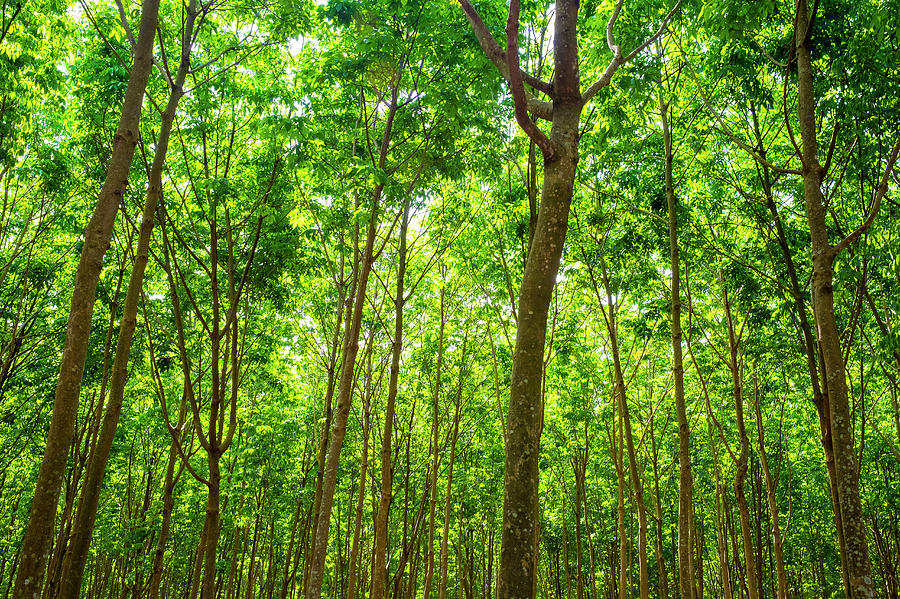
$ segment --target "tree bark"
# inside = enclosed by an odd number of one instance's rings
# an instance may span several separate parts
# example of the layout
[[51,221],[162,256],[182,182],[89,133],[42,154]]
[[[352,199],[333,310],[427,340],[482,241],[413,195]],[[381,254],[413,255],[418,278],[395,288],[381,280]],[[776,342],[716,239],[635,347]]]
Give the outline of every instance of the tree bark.
[[[355,363],[359,348],[359,338],[366,296],[366,290],[374,259],[374,248],[383,184],[378,184],[374,188],[364,251],[362,255],[358,282],[354,300],[352,319],[344,347],[337,398],[339,402],[332,427],[325,464],[320,509],[316,526],[315,542],[311,548],[311,560],[306,599],[320,599],[321,595],[331,516],[339,461],[352,399],[355,376]],[[380,167],[384,167],[387,147],[391,138],[391,128],[397,108],[397,92],[395,88],[389,110],[381,147]]]
[[67,554],[63,566],[58,599],[78,599],[100,497],[100,493],[123,403],[131,347],[137,322],[138,305],[141,297],[144,276],[149,258],[149,249],[159,201],[162,195],[162,171],[170,137],[179,102],[183,94],[183,85],[190,66],[190,50],[197,7],[196,0],[192,0],[187,8],[179,68],[172,85],[168,102],[162,116],[155,154],[149,175],[149,185],[144,204],[137,246],[124,304],[110,380],[110,392],[98,441],[89,464],[77,511]]
[[673,178],[673,163],[672,137],[669,125],[669,108],[660,95],[660,112],[665,151],[665,190],[667,198],[671,278],[671,325],[673,356],[674,391],[679,443],[679,464],[680,470],[679,483],[678,548],[680,599],[693,599],[693,581],[694,577],[692,555],[691,538],[693,526],[692,507],[692,497],[693,479],[691,469],[690,444],[690,427],[687,419],[685,398],[681,316],[682,303],[680,293],[680,264],[677,209]]
[[835,466],[836,489],[845,543],[845,565],[849,586],[849,599],[874,598],[875,594],[859,490],[859,472],[854,445],[854,426],[850,408],[844,361],[834,311],[833,264],[839,250],[830,243],[826,221],[826,211],[821,186],[825,172],[818,159],[816,108],[813,85],[811,28],[814,16],[809,14],[806,0],[798,0],[795,37],[798,77],[797,109],[802,151],[802,177],[813,265],[812,288],[813,308],[819,345],[824,367],[824,382],[830,404],[830,417]]
[[392,498],[392,441],[400,362],[403,339],[403,311],[406,299],[404,295],[404,283],[407,263],[407,235],[410,205],[410,197],[408,193],[404,200],[399,237],[398,270],[394,303],[395,311],[395,326],[391,360],[388,394],[386,408],[381,454],[381,491],[375,523],[375,535],[374,564],[371,593],[371,599],[382,599],[385,593],[386,565],[386,554],[388,531],[389,511]]
[[126,186],[139,133],[138,128],[144,95],[152,66],[153,48],[160,0],[143,0],[139,35],[134,51],[134,61],[126,91],[106,178],[90,221],[84,232],[84,242],[75,279],[51,422],[44,454],[38,475],[30,515],[21,550],[21,557],[12,599],[32,599],[40,592],[56,518],[57,507],[69,449],[73,440],[81,383],[87,354],[93,310],[103,259],[110,242],[114,221]]

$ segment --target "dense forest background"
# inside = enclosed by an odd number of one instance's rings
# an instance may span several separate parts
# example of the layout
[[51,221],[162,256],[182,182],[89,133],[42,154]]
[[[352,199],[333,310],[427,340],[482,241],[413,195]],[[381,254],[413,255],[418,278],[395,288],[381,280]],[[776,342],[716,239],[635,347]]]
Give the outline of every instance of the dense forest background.
[[3,599],[240,599],[335,598],[774,599],[898,597],[900,557],[900,203],[900,3],[896,0],[595,0],[546,2],[443,0],[0,0],[0,593]]

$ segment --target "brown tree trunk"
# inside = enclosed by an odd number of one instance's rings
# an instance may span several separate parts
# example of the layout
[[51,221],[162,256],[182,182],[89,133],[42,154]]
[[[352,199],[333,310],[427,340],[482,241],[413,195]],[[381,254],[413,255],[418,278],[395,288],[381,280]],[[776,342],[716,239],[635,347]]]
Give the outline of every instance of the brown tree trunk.
[[12,599],[32,599],[40,592],[56,519],[56,512],[69,449],[73,441],[80,389],[88,347],[93,309],[104,256],[109,245],[114,222],[128,178],[136,145],[143,98],[152,66],[153,47],[160,0],[143,0],[138,40],[134,52],[134,59],[105,181],[89,224],[84,231],[84,242],[75,279],[51,422],[44,454],[36,482],[30,515],[23,542]]
[[[639,586],[640,599],[649,599],[649,572],[647,556],[647,519],[643,493],[643,485],[638,468],[635,446],[632,431],[630,414],[627,401],[627,392],[619,346],[617,316],[618,300],[613,295],[606,267],[605,260],[601,257],[600,264],[602,281],[607,302],[599,301],[604,316],[610,341],[610,345],[613,361],[616,392],[618,409],[624,426],[624,440],[628,458],[630,477],[633,489],[639,524],[638,536]],[[591,268],[591,277],[596,292],[597,288]]]
[[809,228],[813,270],[811,286],[817,335],[824,368],[824,380],[830,404],[830,418],[835,467],[836,491],[845,545],[845,565],[849,586],[849,599],[875,598],[868,547],[859,491],[859,472],[854,445],[854,426],[850,408],[844,361],[834,312],[833,263],[840,250],[829,242],[825,205],[821,187],[825,172],[818,159],[816,108],[813,86],[811,27],[814,15],[809,14],[806,0],[798,0],[795,37],[797,65],[797,104],[803,167],[802,176],[807,219]]
[[765,444],[764,431],[760,406],[759,391],[755,371],[754,373],[754,403],[756,414],[759,449],[760,463],[763,473],[766,490],[767,502],[770,515],[772,519],[772,527],[773,549],[776,567],[777,579],[777,599],[788,599],[788,586],[783,555],[783,548],[784,540],[782,536],[780,524],[780,516],[776,498],[776,482],[772,476],[769,466]]
[[672,281],[671,288],[671,325],[673,356],[674,391],[679,441],[679,463],[680,469],[679,488],[678,545],[680,599],[693,599],[693,581],[694,577],[691,541],[693,525],[692,508],[691,504],[693,481],[691,470],[690,443],[690,428],[687,418],[683,376],[684,372],[683,361],[681,315],[682,303],[680,295],[680,264],[676,200],[673,178],[673,160],[672,137],[669,125],[669,107],[660,96],[660,112],[665,150],[665,187],[669,219],[670,264]]
[[440,460],[439,433],[439,405],[443,359],[445,324],[446,326],[446,307],[445,303],[446,287],[441,284],[440,293],[440,313],[441,317],[438,338],[438,345],[435,372],[434,391],[432,397],[432,428],[431,433],[432,457],[428,539],[426,550],[426,566],[424,582],[424,599],[431,599],[434,568],[434,538],[436,522],[437,478]]
[[80,591],[106,467],[123,405],[130,351],[137,322],[138,305],[141,298],[144,275],[149,258],[149,250],[158,204],[162,194],[162,171],[172,128],[180,99],[183,95],[183,85],[189,69],[194,20],[198,13],[197,0],[193,0],[187,8],[179,67],[171,88],[170,96],[161,120],[154,158],[149,174],[149,180],[132,270],[127,289],[110,379],[110,390],[99,438],[88,467],[61,576],[58,599],[77,599]]
[[[163,507],[162,511],[160,529],[151,566],[151,576],[148,591],[148,599],[158,599],[163,569],[163,563],[166,545],[171,531],[171,518],[174,507],[174,490],[184,466],[179,469],[178,475],[175,474],[175,465],[179,458],[177,454],[176,441],[172,440],[169,452],[161,502]],[[180,431],[186,416],[187,404],[183,395],[178,418],[178,427]]]
[[[655,407],[651,412],[649,424],[650,426],[649,435],[651,442],[653,473],[654,479],[655,505],[656,537],[656,556],[658,575],[658,591],[660,599],[668,599],[669,591],[668,575],[663,550],[663,521],[661,497],[659,486],[659,477],[658,452],[656,442],[655,421],[656,411]],[[653,406],[652,395],[653,389],[651,386],[649,403]],[[655,370],[651,364],[651,381]]]
[[[352,399],[355,364],[359,346],[359,337],[366,300],[366,290],[374,259],[374,248],[383,183],[374,187],[364,250],[362,255],[350,326],[345,342],[337,396],[338,406],[332,427],[325,464],[322,491],[314,544],[311,548],[311,560],[306,593],[307,599],[320,599],[322,589],[331,515],[337,476],[337,471]],[[387,150],[391,139],[391,128],[398,105],[396,87],[393,92],[381,145],[380,168],[385,166]]]
[[381,455],[381,491],[375,523],[375,532],[374,565],[371,592],[371,599],[382,599],[385,593],[386,565],[386,554],[388,531],[389,511],[392,498],[392,447],[393,425],[395,414],[395,405],[398,392],[398,380],[403,337],[403,310],[406,301],[404,287],[407,257],[407,235],[410,205],[410,197],[408,193],[403,204],[399,237],[398,270],[394,303],[395,311],[395,327],[392,351],[388,394],[385,415]]
[[463,386],[465,378],[464,373],[466,354],[466,346],[467,338],[464,337],[460,358],[460,368],[451,442],[451,448],[448,467],[447,485],[445,496],[440,564],[440,580],[438,588],[438,599],[445,599],[448,575],[449,537],[449,533],[453,472],[459,428]]
[[739,514],[744,555],[745,571],[748,588],[748,599],[758,599],[760,595],[758,583],[755,550],[750,525],[750,516],[745,491],[745,482],[748,468],[749,448],[749,440],[746,430],[743,407],[743,388],[740,359],[740,335],[736,332],[729,297],[723,281],[722,297],[728,332],[729,354],[727,364],[732,376],[732,392],[735,405],[735,415],[740,444],[739,453],[735,460],[734,492]]
[[368,452],[370,424],[370,413],[369,406],[365,405],[363,416],[363,450],[360,468],[358,496],[355,511],[355,520],[353,536],[349,556],[349,572],[347,590],[347,599],[355,599],[357,579],[357,566],[363,509],[365,498],[368,464]]

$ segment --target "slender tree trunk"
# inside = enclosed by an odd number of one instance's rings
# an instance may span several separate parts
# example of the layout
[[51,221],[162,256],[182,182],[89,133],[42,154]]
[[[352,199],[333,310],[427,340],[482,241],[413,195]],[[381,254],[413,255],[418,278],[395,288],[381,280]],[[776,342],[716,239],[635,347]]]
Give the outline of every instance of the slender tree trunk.
[[771,474],[765,444],[764,431],[760,407],[759,392],[756,375],[754,371],[754,402],[756,414],[759,449],[760,462],[764,477],[769,512],[772,519],[772,528],[773,548],[777,577],[777,599],[788,599],[788,586],[783,555],[783,546],[784,540],[782,536],[780,524],[780,516],[776,498],[776,484]]
[[98,441],[89,464],[77,511],[67,554],[63,566],[58,599],[78,599],[107,463],[121,412],[128,373],[128,365],[145,271],[148,261],[151,238],[158,204],[162,194],[162,171],[172,128],[180,99],[184,93],[182,87],[189,68],[190,52],[194,20],[197,14],[196,0],[192,0],[187,9],[180,65],[162,118],[153,161],[149,175],[149,185],[143,209],[138,241],[125,299],[110,382],[110,392]]
[[359,478],[359,485],[355,516],[355,524],[349,558],[349,576],[347,589],[347,599],[355,599],[357,579],[357,565],[359,550],[359,545],[362,522],[362,514],[365,500],[368,464],[368,452],[370,424],[370,416],[368,406],[364,409],[363,430],[363,450]]
[[440,459],[439,427],[439,402],[440,396],[446,315],[445,297],[447,288],[441,284],[440,293],[440,313],[441,317],[438,338],[438,345],[435,372],[434,392],[432,398],[432,455],[429,524],[426,558],[426,567],[424,583],[424,599],[431,599],[432,593],[432,583],[434,571],[434,538],[436,522],[437,482],[437,477]]
[[734,491],[739,513],[746,576],[748,588],[748,599],[758,599],[760,595],[757,574],[757,564],[751,530],[749,509],[745,493],[745,482],[748,468],[749,448],[749,440],[746,430],[743,407],[743,386],[740,359],[739,337],[735,330],[729,297],[723,281],[722,297],[728,331],[729,357],[727,364],[732,376],[732,392],[735,405],[736,421],[740,443],[740,449],[735,461]]
[[461,406],[462,402],[462,392],[464,380],[464,372],[466,345],[466,339],[464,338],[460,360],[460,369],[451,443],[451,448],[448,467],[448,473],[444,507],[442,539],[441,543],[440,578],[438,589],[438,599],[445,599],[448,573],[449,535],[450,516],[453,476],[453,472],[459,428]]
[[[163,570],[165,550],[171,530],[171,518],[174,507],[174,490],[179,477],[175,475],[175,465],[179,458],[176,445],[177,441],[173,440],[170,446],[161,502],[163,506],[159,533],[151,567],[151,576],[148,591],[148,599],[158,599]],[[178,428],[180,429],[186,416],[187,404],[183,394],[178,419]],[[183,466],[179,471],[179,475],[183,470]]]
[[649,435],[651,443],[654,477],[655,507],[656,535],[656,556],[658,576],[658,591],[660,599],[668,599],[669,591],[668,575],[663,550],[664,539],[662,506],[661,495],[659,487],[658,454],[654,428],[654,424],[656,409],[651,414]]
[[680,264],[676,200],[673,178],[673,160],[672,137],[669,125],[669,107],[660,97],[660,112],[665,150],[665,188],[667,200],[669,220],[670,266],[672,272],[671,297],[671,324],[673,355],[674,390],[679,442],[679,462],[680,470],[679,487],[678,544],[680,599],[693,599],[693,569],[691,539],[693,524],[691,501],[692,497],[693,479],[691,469],[690,444],[690,427],[687,418],[683,376],[684,372],[683,361],[681,316],[682,303],[680,295]]
[[628,458],[630,477],[633,489],[639,524],[638,536],[639,586],[640,599],[649,599],[649,571],[647,557],[647,522],[646,509],[643,496],[643,487],[637,461],[636,452],[632,431],[630,414],[627,401],[627,392],[619,346],[617,312],[617,300],[613,295],[606,267],[605,260],[601,257],[601,278],[606,297],[605,306],[601,299],[591,268],[591,275],[608,331],[612,356],[618,409],[624,425],[624,440]]
[[395,415],[395,405],[398,392],[398,380],[403,337],[403,311],[406,299],[404,295],[404,285],[407,256],[407,235],[410,204],[410,197],[408,193],[404,200],[399,237],[398,270],[394,303],[395,309],[395,327],[391,361],[389,384],[381,453],[381,491],[375,523],[375,536],[374,563],[371,593],[371,599],[383,599],[385,593],[386,565],[386,555],[389,514],[392,497],[392,446],[393,426]]
[[93,310],[103,259],[110,242],[114,222],[128,178],[136,145],[143,98],[151,70],[154,39],[160,0],[143,0],[139,34],[134,53],[134,59],[104,184],[91,219],[84,232],[84,242],[75,279],[51,422],[44,454],[36,482],[30,515],[23,542],[12,599],[34,599],[41,589],[56,520],[56,512],[69,449],[73,441],[80,389],[88,347]]
[[[332,427],[325,464],[320,509],[316,526],[315,542],[311,548],[311,561],[306,599],[321,599],[328,540],[328,528],[330,524],[339,461],[352,399],[355,364],[359,346],[359,337],[366,298],[366,290],[374,259],[374,247],[383,185],[379,184],[374,188],[365,246],[362,256],[350,327],[344,347],[338,392],[338,407]],[[397,108],[397,92],[395,88],[389,110],[381,147],[380,168],[385,166],[387,148],[391,138],[391,128]]]
[[617,477],[617,533],[619,545],[618,592],[618,599],[627,599],[629,594],[628,581],[628,535],[626,529],[624,458],[623,419],[621,412],[617,410],[617,424],[612,445]]
[[845,544],[845,566],[849,583],[849,599],[874,598],[875,594],[859,490],[859,471],[854,445],[854,426],[850,408],[844,361],[834,311],[833,264],[838,252],[829,240],[825,206],[821,186],[825,172],[818,159],[816,108],[813,85],[811,26],[814,16],[808,13],[807,0],[798,0],[795,37],[798,75],[798,118],[802,151],[804,196],[810,236],[813,270],[811,286],[817,334],[824,367],[824,378],[830,405],[830,417],[835,466],[837,496]]

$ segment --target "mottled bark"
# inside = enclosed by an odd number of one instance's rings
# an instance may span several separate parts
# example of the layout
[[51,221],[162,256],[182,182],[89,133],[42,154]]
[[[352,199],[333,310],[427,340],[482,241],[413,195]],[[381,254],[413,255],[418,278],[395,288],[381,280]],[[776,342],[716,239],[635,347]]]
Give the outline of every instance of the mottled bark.
[[88,467],[61,576],[58,599],[77,599],[80,591],[106,468],[123,404],[130,352],[137,321],[138,304],[141,298],[144,276],[149,258],[149,249],[159,201],[162,195],[162,171],[178,104],[183,94],[183,85],[190,66],[190,51],[194,21],[197,15],[197,0],[193,0],[187,8],[179,68],[171,87],[169,100],[162,115],[154,158],[149,174],[149,184],[145,199],[131,274],[127,289],[111,373],[109,394],[99,438]]
[[91,219],[84,232],[84,243],[76,273],[52,416],[45,450],[36,482],[29,520],[24,537],[12,599],[33,599],[40,591],[53,535],[58,501],[69,449],[73,441],[80,389],[87,353],[96,292],[105,254],[110,242],[114,221],[126,186],[139,133],[138,129],[144,94],[152,67],[154,37],[158,18],[159,0],[144,0],[138,38],[134,51],[134,63],[131,71],[106,177]]
[[[797,110],[801,145],[802,175],[807,221],[809,228],[813,270],[811,285],[817,336],[824,368],[824,384],[830,403],[830,417],[837,497],[845,545],[845,563],[850,599],[874,598],[875,594],[859,490],[859,472],[855,450],[854,429],[844,363],[834,309],[833,264],[841,248],[830,243],[826,218],[825,202],[821,187],[825,172],[818,159],[817,124],[813,80],[811,27],[814,15],[809,14],[806,0],[798,0],[795,37],[797,66]],[[896,148],[892,159],[896,160]]]

